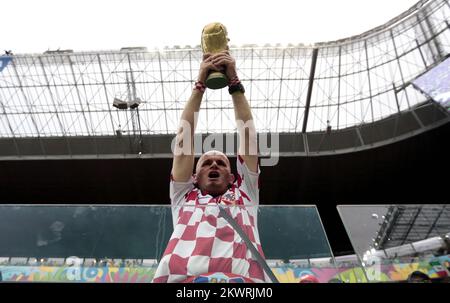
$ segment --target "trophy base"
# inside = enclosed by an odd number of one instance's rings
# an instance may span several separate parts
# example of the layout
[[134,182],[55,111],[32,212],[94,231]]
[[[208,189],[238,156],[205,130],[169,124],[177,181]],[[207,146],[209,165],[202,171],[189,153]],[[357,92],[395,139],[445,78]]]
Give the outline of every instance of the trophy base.
[[206,87],[210,88],[211,89],[220,89],[226,87],[228,84],[228,78],[223,73],[219,72],[214,72],[210,73],[206,80],[206,84],[205,82]]

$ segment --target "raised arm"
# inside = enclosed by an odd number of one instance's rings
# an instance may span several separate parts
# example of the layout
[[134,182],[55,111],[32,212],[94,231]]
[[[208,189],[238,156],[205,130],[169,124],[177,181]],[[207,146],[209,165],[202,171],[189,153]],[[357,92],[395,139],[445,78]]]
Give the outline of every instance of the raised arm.
[[[238,154],[242,156],[248,168],[253,172],[257,172],[258,168],[257,141],[257,134],[252,115],[250,106],[245,96],[245,92],[237,91],[231,94],[234,106],[236,123],[239,135],[239,147]],[[235,59],[230,55],[228,51],[225,51],[213,56],[213,64],[217,66],[226,66],[225,70],[228,78],[235,84],[240,82],[237,73]]]
[[194,162],[194,145],[193,140],[196,124],[197,113],[199,112],[200,107],[205,88],[204,85],[209,70],[219,70],[212,62],[212,58],[210,54],[205,54],[201,64],[197,81],[196,86],[193,90],[191,95],[182,113],[176,137],[174,150],[173,151],[174,156],[172,170],[172,177],[174,181],[181,182],[187,182],[192,177]]

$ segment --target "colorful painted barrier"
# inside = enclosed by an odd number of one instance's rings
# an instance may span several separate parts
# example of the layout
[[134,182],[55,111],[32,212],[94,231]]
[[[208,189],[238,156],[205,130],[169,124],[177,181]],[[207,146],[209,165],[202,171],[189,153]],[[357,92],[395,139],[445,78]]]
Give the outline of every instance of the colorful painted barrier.
[[[450,255],[446,255],[428,260],[412,263],[394,263],[387,265],[380,265],[377,269],[375,273],[371,273],[369,269],[364,270],[360,267],[347,267],[339,268],[331,267],[311,268],[299,267],[293,264],[284,264],[273,267],[272,270],[281,283],[297,283],[302,275],[308,274],[313,275],[322,283],[326,283],[334,279],[338,279],[346,283],[364,283],[371,280],[369,276],[377,274],[376,281],[401,281],[406,280],[411,272],[418,270],[424,272],[432,278],[442,277],[448,275],[447,268],[450,268]],[[156,269],[156,265],[152,267],[116,267],[112,266],[98,267],[45,266],[24,266],[0,265],[3,281],[30,282],[67,282],[110,283],[147,283],[151,282]]]
[[2,273],[3,281],[34,282],[83,282],[106,283],[112,282],[125,283],[148,283],[152,281],[156,267],[135,267],[131,268],[125,267],[81,267],[57,266],[0,266],[0,270]]
[[369,281],[378,281],[382,282],[395,281],[406,281],[410,273],[417,270],[425,273],[431,278],[447,277],[449,273],[447,269],[450,268],[450,255],[446,255],[430,259],[424,259],[419,262],[405,263],[398,263],[394,262],[387,265],[377,265],[364,269],[361,267],[345,267],[337,268],[333,267],[307,268],[297,267],[292,264],[287,264],[273,268],[274,273],[280,281],[290,283],[299,281],[301,276],[307,274],[314,275],[322,283],[326,283],[335,278],[347,283],[365,283]]

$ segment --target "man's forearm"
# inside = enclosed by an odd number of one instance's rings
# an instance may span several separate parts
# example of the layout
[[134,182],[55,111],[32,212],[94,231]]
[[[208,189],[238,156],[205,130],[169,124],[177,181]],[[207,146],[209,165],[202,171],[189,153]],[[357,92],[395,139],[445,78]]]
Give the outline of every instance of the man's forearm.
[[190,97],[182,113],[180,122],[175,140],[174,155],[172,170],[172,176],[175,181],[184,182],[188,181],[192,174],[194,162],[194,136],[196,124],[197,113],[199,112],[203,95],[206,88],[204,84],[207,76],[210,70],[219,71],[212,61],[211,54],[205,54],[201,64],[197,81]]
[[253,119],[251,111],[250,106],[244,94],[240,92],[237,92],[232,94],[232,98],[234,106],[236,120],[240,120],[244,122],[245,123],[250,120],[254,120]]
[[[197,89],[193,90],[190,98],[186,104],[181,116],[180,124],[179,125],[176,139],[175,154],[181,155],[185,155],[187,150],[189,151],[188,155],[194,155],[193,148],[193,140],[196,124],[196,113],[199,112],[203,94],[204,93]],[[186,139],[189,139],[190,144],[186,147],[185,144]]]
[[[239,137],[240,146],[239,149],[239,154],[243,156],[252,171],[256,171],[257,167],[257,138],[256,131],[251,111],[250,106],[243,92],[239,91],[235,91],[232,95]],[[225,66],[225,70],[231,86],[236,85],[240,83],[237,72],[235,59],[230,55],[228,51],[224,51],[213,58],[213,63],[221,66]]]
[[204,93],[196,89],[194,89],[190,98],[186,104],[181,116],[181,119],[175,141],[174,154],[172,170],[172,177],[174,181],[182,182],[186,182],[191,178],[194,162],[194,145],[193,141],[196,123],[196,114],[199,110],[203,94]]
[[239,154],[245,156],[252,156],[257,157],[257,135],[256,130],[253,119],[250,106],[244,94],[240,92],[235,92],[232,96],[234,106],[236,122],[237,122],[237,127],[239,134],[240,145],[239,150]]

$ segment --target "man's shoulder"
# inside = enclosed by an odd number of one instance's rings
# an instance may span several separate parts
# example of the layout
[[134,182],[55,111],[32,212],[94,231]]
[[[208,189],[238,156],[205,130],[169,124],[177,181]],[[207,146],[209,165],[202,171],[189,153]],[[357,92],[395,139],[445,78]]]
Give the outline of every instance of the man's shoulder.
[[185,201],[189,201],[194,200],[198,198],[200,194],[199,190],[195,187],[193,187],[193,188],[186,192],[184,196],[183,197]]

